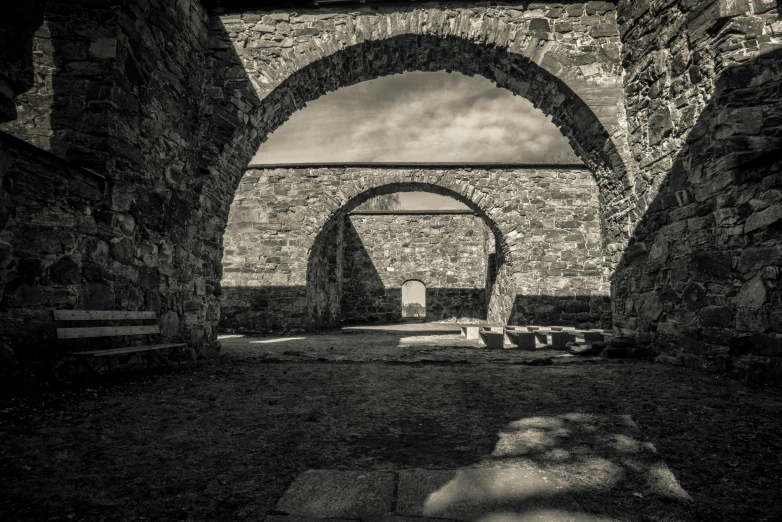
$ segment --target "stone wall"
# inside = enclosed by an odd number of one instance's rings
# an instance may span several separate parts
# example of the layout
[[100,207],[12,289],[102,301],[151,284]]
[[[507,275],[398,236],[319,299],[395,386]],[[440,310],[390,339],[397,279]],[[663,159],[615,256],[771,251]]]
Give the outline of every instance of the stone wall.
[[420,281],[426,286],[426,320],[485,321],[487,308],[486,292],[490,254],[494,253],[494,235],[481,218],[471,213],[453,213],[373,214],[354,213],[348,216],[345,234],[343,284],[341,313],[344,321],[357,323],[400,321],[402,311],[401,288],[404,282],[412,279]]
[[246,173],[234,200],[225,237],[224,274],[222,282],[222,327],[234,329],[297,328],[335,325],[343,315],[339,307],[338,281],[326,284],[338,265],[336,258],[344,245],[333,245],[334,229],[350,211],[373,196],[384,193],[421,190],[452,196],[470,206],[490,228],[497,246],[498,274],[488,299],[488,319],[496,323],[537,321],[536,300],[557,303],[546,311],[546,319],[586,325],[605,322],[610,260],[601,247],[598,190],[590,172],[582,167],[564,167],[401,165],[384,167],[339,165],[250,168]]
[[613,278],[614,320],[620,331],[637,336],[642,343],[650,343],[666,362],[720,371],[729,371],[782,382],[782,337],[779,325],[778,275],[782,266],[780,194],[780,151],[782,147],[782,25],[779,2],[772,0],[704,2],[624,2],[619,9],[627,73],[625,82],[630,143],[638,164],[638,204],[634,212],[634,236]]
[[131,242],[116,233],[108,196],[109,184],[103,176],[72,164],[0,132],[0,282],[0,313],[2,317],[0,340],[3,350],[0,366],[7,367],[51,357],[59,351],[55,339],[52,309],[145,309],[159,311],[163,337],[171,340],[181,338],[177,313],[163,307],[158,274],[153,269],[133,264],[136,253]]
[[[31,89],[16,98],[17,118],[1,126],[30,143],[68,159],[70,168],[86,167],[104,181],[102,198],[95,209],[62,192],[61,200],[29,205],[9,192],[11,215],[24,216],[33,223],[45,222],[62,236],[63,250],[76,265],[68,300],[56,289],[60,302],[32,303],[30,310],[21,310],[8,299],[1,309],[4,333],[20,356],[51,333],[50,329],[32,329],[24,317],[31,314],[43,321],[43,308],[73,308],[144,309],[156,311],[165,325],[166,336],[188,342],[198,350],[214,341],[217,318],[216,296],[219,267],[219,231],[205,236],[198,227],[201,217],[198,192],[199,162],[205,156],[199,146],[208,66],[208,19],[199,3],[138,0],[118,3],[59,1],[46,2],[42,24],[32,39],[34,79]],[[7,183],[31,170],[57,187],[70,187],[69,170],[52,168],[45,150],[13,145],[3,151]],[[69,232],[56,227],[54,217],[63,212],[88,212],[98,231],[71,242]],[[6,222],[1,233],[13,238],[26,233],[27,225],[19,219]],[[48,293],[48,280],[35,275],[27,278]],[[6,298],[18,291],[12,272]],[[40,258],[43,271],[52,260]],[[50,194],[51,188],[42,186],[41,194]],[[211,271],[212,286],[203,276]],[[41,258],[30,251],[26,256]]]

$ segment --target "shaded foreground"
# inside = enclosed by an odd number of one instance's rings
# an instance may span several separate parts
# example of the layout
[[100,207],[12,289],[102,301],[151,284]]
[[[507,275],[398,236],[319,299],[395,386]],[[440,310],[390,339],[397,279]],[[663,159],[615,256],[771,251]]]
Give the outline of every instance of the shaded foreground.
[[110,381],[83,381],[67,388],[3,399],[0,417],[0,520],[258,520],[283,516],[277,503],[294,481],[309,469],[384,473],[391,477],[442,476],[429,503],[442,506],[442,494],[462,495],[487,477],[506,477],[508,484],[518,485],[532,467],[562,472],[563,497],[548,495],[547,506],[599,515],[604,520],[779,520],[782,514],[778,500],[782,477],[782,398],[778,393],[755,390],[725,378],[647,362],[560,358],[545,366],[528,366],[532,359],[548,358],[557,352],[493,352],[467,347],[450,332],[426,332],[422,326],[406,325],[407,329],[381,328],[277,339],[226,338],[224,353],[217,360],[188,364],[182,372],[127,373]]

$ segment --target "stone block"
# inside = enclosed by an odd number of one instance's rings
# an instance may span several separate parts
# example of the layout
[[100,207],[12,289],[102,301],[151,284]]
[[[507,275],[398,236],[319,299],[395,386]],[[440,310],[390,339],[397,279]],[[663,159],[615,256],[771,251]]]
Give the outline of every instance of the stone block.
[[570,333],[566,331],[550,331],[542,334],[536,332],[537,336],[539,340],[545,339],[544,343],[552,349],[559,350],[564,350],[567,348],[567,344],[570,340]]
[[476,340],[480,339],[480,335],[481,325],[462,325],[461,330],[462,336],[469,340]]
[[754,213],[747,218],[744,229],[745,233],[753,232],[761,228],[767,227],[776,223],[782,219],[782,204],[775,204],[759,212]]
[[504,349],[504,333],[485,330],[481,330],[480,335],[481,341],[483,345],[490,349]]
[[587,331],[581,330],[570,334],[571,340],[576,342],[583,343],[588,343],[599,342],[604,340],[604,336],[602,332],[591,331]]
[[761,307],[766,301],[768,296],[766,286],[761,276],[757,276],[742,285],[735,299],[736,306],[740,308],[747,308],[756,309]]
[[534,332],[518,330],[506,330],[506,335],[508,342],[523,350],[530,351],[534,351],[537,347],[536,336]]

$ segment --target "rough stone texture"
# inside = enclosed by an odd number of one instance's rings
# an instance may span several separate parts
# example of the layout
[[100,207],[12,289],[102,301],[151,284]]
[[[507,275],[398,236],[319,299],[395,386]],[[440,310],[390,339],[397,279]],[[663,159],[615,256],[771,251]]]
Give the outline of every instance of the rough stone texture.
[[[220,176],[209,180],[203,191],[219,193],[239,182],[237,168],[244,168],[250,155],[243,147],[249,142],[255,147],[299,108],[329,91],[380,76],[413,70],[428,71],[446,70],[486,76],[516,94],[528,97],[562,129],[576,152],[594,172],[601,194],[604,241],[617,256],[627,240],[632,174],[626,169],[627,151],[624,139],[625,119],[621,93],[622,71],[619,59],[621,50],[614,8],[591,9],[587,3],[570,5],[567,10],[550,9],[546,4],[492,6],[433,2],[421,7],[374,7],[370,10],[300,10],[295,13],[265,12],[227,14],[212,20],[214,30],[211,45],[216,52],[239,55],[223,70],[215,70],[215,92],[222,98],[227,95],[224,78],[245,77],[255,96],[252,100],[246,91],[235,91],[230,104],[216,100],[215,115],[221,116],[207,133],[231,136],[217,159]],[[224,219],[228,207],[212,208],[216,219]],[[546,21],[550,31],[542,31],[540,21]]]
[[[28,150],[23,155],[4,142],[4,190],[13,219],[2,224],[1,233],[12,237],[24,236],[27,225],[18,216],[26,215],[28,222],[47,222],[52,243],[73,259],[58,261],[52,268],[53,276],[75,287],[68,291],[78,298],[49,296],[48,284],[34,277],[34,283],[19,289],[30,309],[12,309],[10,300],[2,304],[3,334],[11,338],[15,349],[23,351],[50,333],[50,328],[33,328],[24,317],[33,316],[44,322],[43,309],[72,308],[152,309],[159,312],[174,311],[178,320],[168,322],[168,333],[198,348],[214,340],[218,312],[215,294],[220,288],[206,283],[205,272],[218,270],[219,263],[210,266],[208,251],[219,252],[218,241],[196,236],[200,214],[196,190],[200,124],[198,117],[208,72],[207,59],[208,19],[199,3],[143,1],[118,3],[55,1],[46,3],[45,20],[32,42],[36,82],[30,90],[16,98],[18,119],[1,127],[106,178],[103,197],[94,213],[66,191],[42,204],[28,204],[13,195],[11,180],[30,170],[56,186],[70,187],[69,169],[51,168],[44,152]],[[96,240],[84,235],[72,243],[56,220],[66,211],[88,215]],[[35,258],[51,254],[48,247],[37,254],[22,253]],[[3,283],[15,285],[13,272]],[[43,185],[41,197],[53,189]],[[41,264],[45,270],[51,262],[47,257]]]
[[[123,226],[110,211],[107,179],[4,134],[0,137],[0,288],[0,312],[2,316],[0,339],[24,361],[29,361],[31,357],[46,356],[57,349],[51,345],[54,338],[52,309],[105,309],[152,310],[163,315],[175,313],[170,307],[170,295],[164,290],[166,277],[144,263],[120,230]],[[183,337],[179,329],[167,327],[170,322],[163,321],[163,337],[180,341]],[[167,247],[161,245],[152,254],[156,256]]]
[[556,317],[584,326],[610,322],[607,279],[611,263],[601,248],[598,190],[590,172],[584,168],[432,167],[411,165],[394,167],[333,166],[329,167],[249,168],[236,194],[225,236],[222,314],[224,327],[257,330],[285,327],[334,326],[343,315],[340,308],[345,240],[344,219],[351,210],[375,195],[400,191],[426,191],[451,196],[471,207],[493,232],[496,248],[497,276],[489,295],[488,320],[497,324],[528,323],[537,318],[535,301],[549,302],[548,313],[574,309],[572,317],[561,313]]
[[401,288],[404,282],[412,279],[420,281],[426,286],[426,320],[457,320],[469,322],[485,320],[487,311],[486,290],[489,279],[489,256],[494,253],[495,238],[480,216],[468,214],[351,214],[348,218],[345,231],[343,286],[341,310],[343,319],[347,322],[399,321],[402,313]]
[[779,228],[782,169],[779,152],[782,145],[782,29],[777,1],[717,1],[709,2],[624,2],[619,10],[624,43],[625,83],[630,145],[638,165],[634,234],[612,281],[615,326],[663,356],[658,360],[716,371],[734,371],[738,374],[763,374],[760,380],[782,381],[778,276],[782,263]]
[[383,515],[393,511],[396,478],[393,473],[385,472],[340,471],[328,470],[310,470],[299,475],[277,504],[277,511],[296,517],[331,518],[355,519]]

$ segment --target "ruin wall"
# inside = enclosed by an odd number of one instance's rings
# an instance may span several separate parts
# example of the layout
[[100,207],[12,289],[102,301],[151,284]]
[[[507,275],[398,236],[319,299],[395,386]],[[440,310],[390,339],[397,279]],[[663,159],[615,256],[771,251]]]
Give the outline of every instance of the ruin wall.
[[475,322],[486,320],[486,289],[489,277],[489,256],[494,253],[494,236],[482,219],[472,213],[357,214],[348,215],[345,231],[342,303],[341,308],[344,321],[354,323],[399,321],[402,312],[401,289],[403,283],[411,279],[421,281],[426,287],[426,319],[436,321],[442,320]]
[[619,18],[624,47],[625,83],[629,139],[640,172],[635,189],[638,199],[629,246],[612,279],[615,327],[658,352],[661,362],[752,376],[762,381],[782,380],[782,323],[779,275],[782,271],[782,73],[782,10],[776,0],[717,0],[706,2],[625,1],[620,4]]
[[[350,211],[369,198],[387,191],[421,190],[449,195],[466,203],[486,221],[497,241],[498,275],[490,296],[488,320],[496,323],[550,321],[589,325],[603,324],[607,316],[610,262],[601,247],[599,191],[588,169],[575,166],[540,166],[376,165],[252,167],[246,173],[234,199],[224,240],[221,324],[223,328],[255,330],[334,326],[342,316],[339,272],[340,252],[344,252],[344,237],[331,231]],[[548,304],[539,315],[535,304],[543,300]]]

